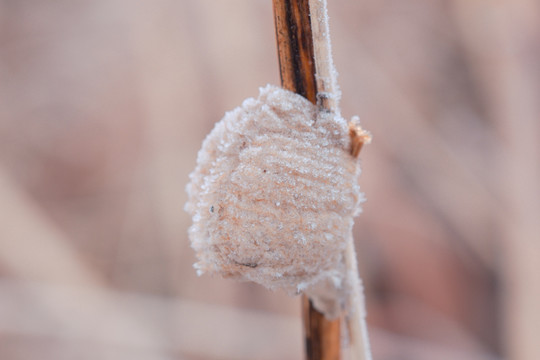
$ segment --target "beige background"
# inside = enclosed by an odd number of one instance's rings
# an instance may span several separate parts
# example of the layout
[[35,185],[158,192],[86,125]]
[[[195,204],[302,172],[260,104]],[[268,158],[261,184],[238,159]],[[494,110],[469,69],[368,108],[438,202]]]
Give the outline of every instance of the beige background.
[[[78,1],[0,0],[0,359],[299,359],[303,355],[298,300],[251,284],[194,275],[194,258],[186,234],[190,220],[182,208],[186,198],[184,189],[202,139],[222,116],[267,83],[279,83],[271,0],[165,0],[143,1],[111,0]],[[363,173],[360,181],[368,199],[355,228],[360,271],[365,283],[375,359],[539,359],[540,349],[535,342],[540,329],[539,161],[540,53],[539,5],[532,1],[441,0],[381,1],[330,0],[331,32],[341,88],[343,116],[360,115],[364,127],[372,131],[375,141],[362,152]]]

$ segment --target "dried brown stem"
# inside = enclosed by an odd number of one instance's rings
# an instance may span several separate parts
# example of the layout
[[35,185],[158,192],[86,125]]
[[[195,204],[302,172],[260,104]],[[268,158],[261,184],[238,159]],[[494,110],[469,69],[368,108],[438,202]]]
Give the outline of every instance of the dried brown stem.
[[[313,40],[310,18],[309,0],[273,0],[275,24],[282,85],[285,89],[296,92],[316,104],[317,100],[317,83],[315,75],[315,68]],[[311,360],[340,360],[340,320],[329,320],[321,313],[314,308],[311,302],[307,297],[303,295],[303,319],[305,335],[306,359]]]
[[[273,0],[276,31],[282,86],[305,97],[324,111],[331,112],[339,116],[339,92],[331,52],[326,4],[326,0]],[[339,360],[341,356],[341,341],[340,337],[341,319],[329,320],[314,307],[311,300],[303,295],[303,321],[305,334],[306,356],[307,360]],[[362,291],[357,272],[356,255],[351,237],[345,255],[349,279],[352,286],[349,302],[351,309],[347,310],[346,322],[350,337],[349,354],[356,360],[367,360],[371,358],[369,348]],[[356,121],[352,121],[350,126],[351,146],[351,155],[357,157],[364,143],[370,142],[370,135],[361,128]]]
[[308,0],[273,0],[276,35],[282,86],[286,89],[297,93],[303,96],[315,104],[317,90],[316,85],[314,55],[313,40],[309,15],[309,4]]

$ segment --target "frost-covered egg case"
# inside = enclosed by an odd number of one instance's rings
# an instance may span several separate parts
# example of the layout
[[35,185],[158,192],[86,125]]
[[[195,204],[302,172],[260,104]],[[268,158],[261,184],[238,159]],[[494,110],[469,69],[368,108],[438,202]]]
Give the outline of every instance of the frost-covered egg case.
[[189,233],[192,246],[199,258],[195,266],[199,273],[218,273],[225,277],[254,281],[271,289],[282,288],[292,295],[305,292],[314,297],[319,293],[327,297],[338,296],[348,290],[344,256],[347,242],[352,240],[353,217],[359,213],[362,195],[357,181],[360,171],[357,159],[350,155],[351,147],[347,121],[333,113],[318,110],[316,106],[301,96],[278,87],[269,85],[261,89],[258,99],[246,99],[241,107],[227,113],[206,138],[198,155],[197,164],[187,188],[189,198],[185,208],[194,218]]

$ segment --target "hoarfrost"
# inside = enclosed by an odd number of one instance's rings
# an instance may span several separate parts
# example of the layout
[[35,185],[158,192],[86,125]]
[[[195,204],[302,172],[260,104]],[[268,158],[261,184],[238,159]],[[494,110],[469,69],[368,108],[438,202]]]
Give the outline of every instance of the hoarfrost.
[[317,306],[330,316],[337,316],[349,289],[344,259],[347,242],[352,240],[353,216],[359,212],[359,204],[363,199],[357,180],[360,170],[357,160],[350,155],[350,142],[347,122],[336,113],[318,111],[317,107],[301,96],[278,87],[269,85],[260,89],[259,98],[245,100],[241,107],[227,113],[206,138],[198,155],[197,167],[190,176],[191,180],[187,187],[189,198],[185,209],[194,217],[189,232],[192,246],[199,261],[194,265],[198,273],[218,273],[225,277],[253,281],[272,289],[282,288],[292,295],[304,292],[314,299]]

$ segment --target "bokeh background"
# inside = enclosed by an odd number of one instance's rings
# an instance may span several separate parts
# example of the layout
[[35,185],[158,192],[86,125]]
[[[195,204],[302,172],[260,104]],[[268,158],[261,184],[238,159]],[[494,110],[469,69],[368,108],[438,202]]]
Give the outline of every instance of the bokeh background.
[[[207,360],[302,359],[302,337],[299,300],[249,284],[196,275],[191,265],[195,260],[186,235],[190,220],[184,210],[186,184],[202,140],[217,120],[267,83],[279,84],[271,0],[91,0],[0,0],[0,359],[180,359]],[[343,116],[359,115],[375,139],[361,154],[363,172],[360,181],[368,199],[354,229],[360,269],[366,287],[368,316],[374,354],[377,360],[501,359],[540,360],[540,187],[540,3],[530,0],[360,0],[329,0],[335,62],[340,74]]]

